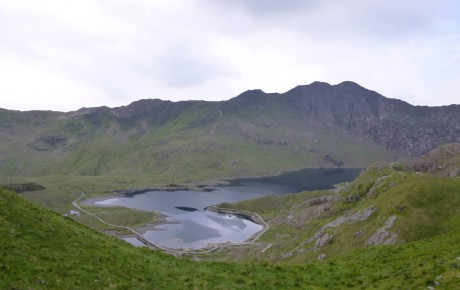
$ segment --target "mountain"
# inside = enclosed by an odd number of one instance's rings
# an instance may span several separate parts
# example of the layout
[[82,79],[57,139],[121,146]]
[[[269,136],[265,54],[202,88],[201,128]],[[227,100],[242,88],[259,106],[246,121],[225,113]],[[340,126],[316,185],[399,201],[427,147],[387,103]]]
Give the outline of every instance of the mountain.
[[333,86],[326,83],[315,82],[309,85],[296,87],[283,94],[272,93],[268,94],[260,90],[247,91],[232,99],[220,102],[191,101],[173,102],[156,99],[136,101],[127,106],[115,108],[102,107],[81,109],[74,112],[31,111],[27,112],[0,110],[0,174],[27,176],[55,174],[102,175],[108,174],[122,176],[140,174],[149,174],[164,180],[186,181],[219,179],[226,177],[272,174],[276,172],[303,167],[364,167],[375,161],[409,160],[440,145],[460,141],[460,105],[437,107],[423,107],[411,105],[399,100],[389,99],[349,81]]

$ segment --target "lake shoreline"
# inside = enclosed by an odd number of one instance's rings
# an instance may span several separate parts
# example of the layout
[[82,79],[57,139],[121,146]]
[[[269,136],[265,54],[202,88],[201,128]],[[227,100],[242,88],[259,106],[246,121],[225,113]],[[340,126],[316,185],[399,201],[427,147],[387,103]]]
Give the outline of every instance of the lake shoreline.
[[[219,249],[234,246],[239,246],[251,244],[257,241],[263,233],[270,229],[270,225],[266,222],[256,213],[243,210],[230,209],[218,207],[218,205],[213,205],[205,208],[206,211],[215,212],[221,214],[229,214],[237,216],[248,220],[261,226],[262,226],[262,229],[252,235],[247,239],[242,242],[230,242],[228,241],[220,243],[210,243],[206,246],[202,248],[196,249],[184,248],[180,248],[176,249],[163,246],[159,249],[171,254],[188,255],[195,255],[206,254]],[[136,239],[147,247],[150,245],[146,244],[135,235],[118,235],[115,233],[113,235],[124,240],[129,243],[136,247],[140,247],[124,239],[128,238],[132,238]],[[155,231],[162,230],[160,229],[152,229]],[[139,228],[134,228],[137,230]]]
[[231,214],[248,220],[261,226],[262,226],[262,229],[252,235],[242,243],[231,243],[231,245],[243,245],[247,244],[252,243],[259,239],[261,235],[265,233],[266,231],[270,229],[270,225],[262,219],[262,217],[257,213],[244,210],[233,209],[223,208],[217,205],[213,205],[206,208],[205,210],[216,212],[222,214]]
[[[356,178],[362,168],[334,168],[308,168],[266,177],[233,179],[213,184],[216,188],[201,184],[188,187],[182,184],[169,184],[152,188],[148,188],[114,191],[112,196],[99,196],[90,200],[85,200],[83,204],[99,207],[121,206],[140,210],[157,212],[164,214],[164,219],[153,225],[138,225],[134,227],[144,235],[152,231],[164,233],[153,236],[152,240],[166,248],[187,251],[202,251],[210,248],[221,247],[228,245],[241,245],[253,242],[269,229],[269,225],[256,213],[219,207],[223,203],[233,203],[243,200],[258,198],[269,195],[281,195],[309,190],[316,190],[332,188],[337,184]],[[177,219],[177,224],[187,224],[188,228],[168,226]],[[240,235],[234,230],[239,228],[249,230]],[[221,238],[224,232],[229,236],[227,240]],[[162,225],[167,225],[168,234],[162,229]],[[203,238],[197,238],[201,230],[204,234]],[[102,201],[113,198],[106,205]],[[246,220],[244,227],[241,220]],[[175,232],[180,233],[176,239]],[[240,220],[236,224],[233,220]],[[218,214],[222,217],[213,217]],[[235,237],[229,237],[234,233]]]
[[313,169],[332,170],[335,172],[340,172],[344,170],[360,170],[364,168],[358,167],[303,167],[301,168],[293,169],[277,172],[273,174],[265,175],[259,175],[240,177],[235,177],[230,179],[220,180],[206,184],[187,184],[189,185],[171,183],[160,186],[145,188],[124,189],[120,190],[112,190],[116,195],[123,197],[132,197],[135,195],[145,193],[151,191],[168,191],[172,192],[177,191],[187,191],[192,190],[208,192],[216,191],[220,187],[230,186],[237,185],[242,181],[254,179],[272,178],[299,171]]
[[212,205],[207,207],[203,210],[208,211],[215,212],[221,214],[229,214],[248,220],[252,222],[264,226],[261,222],[258,217],[257,217],[252,213],[245,213],[241,210],[223,208],[218,206],[219,205]]

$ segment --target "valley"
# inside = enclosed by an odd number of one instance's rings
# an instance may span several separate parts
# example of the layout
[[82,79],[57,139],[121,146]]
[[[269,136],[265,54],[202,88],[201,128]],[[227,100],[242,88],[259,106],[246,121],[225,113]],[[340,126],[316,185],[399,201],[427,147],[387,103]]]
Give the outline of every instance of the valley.
[[[351,82],[332,85],[316,82],[309,85],[296,87],[282,94],[268,94],[258,90],[247,91],[230,100],[221,102],[141,100],[123,107],[83,108],[74,112],[0,110],[0,245],[0,288],[11,289],[162,289],[166,288],[233,289],[369,289],[423,289],[441,285],[439,289],[455,289],[460,283],[459,249],[460,237],[460,106],[422,107],[387,98]],[[167,251],[133,246],[113,236],[133,241],[133,232],[164,247]],[[228,238],[222,233],[252,228],[245,236]],[[242,217],[240,213],[257,214],[259,224]],[[229,241],[239,245],[228,246]]]
[[265,196],[277,196],[309,189],[331,188],[337,183],[351,180],[359,174],[359,169],[310,169],[290,172],[278,176],[261,178],[242,179],[229,181],[227,185],[214,187],[211,192],[199,188],[195,189],[168,191],[157,190],[125,196],[113,196],[104,199],[100,198],[86,199],[81,204],[90,212],[98,206],[118,206],[151,212],[159,212],[167,217],[164,225],[158,225],[155,231],[147,230],[141,236],[162,247],[180,250],[209,248],[208,244],[213,246],[225,243],[240,244],[251,238],[263,229],[263,221],[256,223],[248,218],[241,217],[237,214],[220,214],[207,209],[223,202],[235,202]]
[[68,218],[30,203],[12,192],[0,190],[1,249],[0,264],[3,270],[0,274],[0,285],[4,288],[26,289],[32,287],[38,289],[136,288],[141,289],[164,288],[184,288],[239,289],[254,288],[275,289],[284,288],[341,289],[394,288],[401,287],[414,289],[437,286],[446,289],[455,289],[460,283],[459,248],[460,236],[459,227],[460,180],[456,177],[447,178],[419,172],[414,172],[399,164],[377,164],[368,168],[354,181],[346,183],[334,190],[310,191],[282,196],[274,196],[222,206],[243,210],[255,210],[270,224],[270,229],[253,244],[221,249],[206,254],[177,257],[144,248],[135,248],[125,242],[85,227]]

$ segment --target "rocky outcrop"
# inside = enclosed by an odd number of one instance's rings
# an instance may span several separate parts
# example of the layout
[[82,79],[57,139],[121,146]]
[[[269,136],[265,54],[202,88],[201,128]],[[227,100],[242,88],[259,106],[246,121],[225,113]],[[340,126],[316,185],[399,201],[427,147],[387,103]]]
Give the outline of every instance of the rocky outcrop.
[[[263,113],[265,108],[275,105],[279,108],[290,108],[290,115],[301,120],[305,126],[315,125],[340,128],[357,137],[364,137],[382,145],[391,150],[404,152],[410,155],[420,155],[442,144],[453,142],[460,142],[460,105],[454,105],[438,107],[414,106],[400,100],[386,98],[376,92],[364,88],[355,83],[347,81],[337,85],[320,82],[315,82],[309,85],[298,86],[283,94],[267,94],[260,90],[249,90],[223,104],[227,111],[250,110]],[[339,166],[343,165],[340,160],[335,160],[329,156],[325,156],[326,161],[337,162]]]
[[414,166],[414,170],[416,171],[439,175],[445,177],[454,177],[460,175],[460,143],[454,143],[441,146],[431,151],[416,162]]
[[67,142],[67,138],[58,133],[47,133],[39,137],[39,138],[29,145],[32,149],[39,151],[45,151],[50,150],[56,148],[60,146],[65,146]]
[[318,236],[316,240],[315,245],[317,247],[322,247],[331,242],[334,236],[328,233],[323,233],[321,232]]
[[346,223],[357,222],[361,222],[367,220],[376,210],[376,206],[371,207],[367,208],[352,214],[341,216],[333,221],[330,222],[323,226],[310,238],[306,240],[304,244],[308,244],[314,242],[315,248],[323,247],[327,244],[332,241],[333,235],[326,232],[327,229],[331,228],[335,228],[340,226]]
[[357,136],[365,136],[374,141],[383,145],[388,149],[405,152],[411,155],[417,155],[425,153],[438,146],[450,142],[460,142],[460,105],[454,105],[439,107],[432,107],[414,106],[399,100],[386,98],[375,92],[366,89],[353,82],[344,82],[336,86],[332,86],[326,83],[315,82],[307,86],[299,86],[281,96],[288,99],[306,121],[313,119],[328,125],[334,125]]
[[384,226],[377,230],[377,232],[372,235],[367,241],[366,244],[369,245],[382,245],[395,244],[397,240],[398,236],[397,233],[392,232],[388,231],[393,225],[395,221],[397,218],[396,216],[392,216],[388,218],[389,219],[385,222]]
[[373,206],[357,212],[356,213],[342,216],[333,221],[330,222],[321,228],[320,231],[329,228],[334,228],[346,223],[353,222],[359,222],[367,220],[376,210],[377,208]]
[[327,258],[327,255],[323,253],[319,255],[318,255],[317,259],[318,261],[323,260]]

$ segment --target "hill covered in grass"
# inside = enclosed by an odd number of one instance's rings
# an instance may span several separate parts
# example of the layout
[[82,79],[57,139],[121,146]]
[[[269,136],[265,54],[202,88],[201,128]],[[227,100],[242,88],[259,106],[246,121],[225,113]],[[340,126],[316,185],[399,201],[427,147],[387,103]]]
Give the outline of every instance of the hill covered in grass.
[[[403,165],[378,163],[368,168],[354,181],[340,185],[336,190],[305,192],[278,197],[274,196],[223,206],[259,212],[271,227],[255,244],[224,248],[210,254],[178,257],[145,248],[135,248],[125,242],[81,225],[68,218],[30,203],[15,193],[0,188],[0,289],[253,289],[424,289],[431,286],[437,289],[457,289],[460,282],[460,179],[456,177],[444,177],[413,171]],[[139,220],[155,218],[151,216],[137,216]]]
[[215,289],[242,288],[254,284],[265,285],[278,285],[295,286],[296,281],[289,279],[300,274],[300,269],[293,268],[279,269],[266,265],[245,265],[214,263],[199,263],[146,249],[135,248],[120,240],[100,233],[76,223],[53,212],[43,209],[31,204],[15,194],[4,190],[0,190],[0,289],[155,289],[188,289],[192,288]]
[[[284,264],[301,264],[309,261],[326,260],[358,250],[367,249],[374,246],[411,244],[418,241],[430,239],[460,231],[460,178],[454,177],[448,178],[420,172],[416,172],[400,164],[376,163],[363,171],[357,179],[351,182],[341,184],[334,190],[306,192],[284,196],[272,196],[231,204],[224,204],[220,206],[258,212],[272,227],[261,238],[258,244],[215,253],[214,258],[237,261],[267,261]],[[458,251],[451,254],[457,255]]]
[[388,98],[351,82],[345,82],[332,86],[326,83],[315,82],[309,85],[297,87],[283,94],[272,93],[268,94],[258,90],[247,91],[229,101],[215,102],[194,101],[176,102],[157,100],[141,100],[124,107],[112,108],[105,107],[85,108],[72,112],[31,111],[27,112],[0,110],[0,174],[8,176],[38,176],[58,174],[94,176],[99,175],[125,176],[144,175],[175,182],[184,182],[273,174],[277,172],[304,167],[365,167],[375,161],[405,161],[443,144],[460,140],[460,106],[430,107],[413,106],[402,101]]
[[5,289],[202,289],[335,289],[402,288],[421,289],[439,282],[443,289],[454,289],[458,285],[460,264],[456,257],[460,255],[459,249],[460,233],[455,231],[410,243],[379,247],[368,247],[327,262],[315,263],[305,263],[295,266],[279,266],[266,263],[231,263],[196,261],[172,256],[144,248],[135,248],[122,241],[87,228],[57,214],[31,204],[15,194],[1,189],[0,197],[0,288]]

